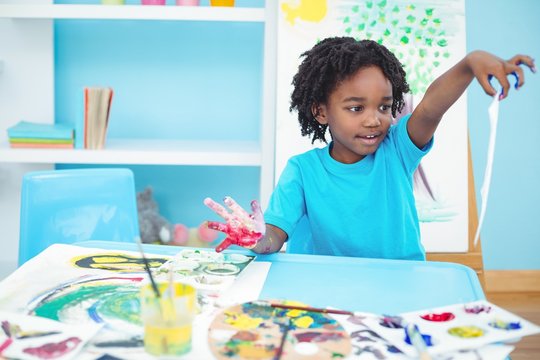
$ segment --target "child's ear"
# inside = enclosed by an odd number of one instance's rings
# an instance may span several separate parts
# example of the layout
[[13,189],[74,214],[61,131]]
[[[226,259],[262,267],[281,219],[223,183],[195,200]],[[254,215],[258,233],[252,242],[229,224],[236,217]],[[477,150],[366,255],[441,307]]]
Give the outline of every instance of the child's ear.
[[324,105],[322,104],[313,104],[311,108],[312,114],[315,119],[319,124],[324,125],[328,123],[326,116],[326,109]]

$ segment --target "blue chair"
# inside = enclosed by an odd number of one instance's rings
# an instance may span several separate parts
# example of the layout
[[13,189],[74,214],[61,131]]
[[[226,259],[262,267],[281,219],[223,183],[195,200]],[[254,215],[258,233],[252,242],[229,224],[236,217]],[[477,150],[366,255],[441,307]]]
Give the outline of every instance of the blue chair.
[[88,240],[100,240],[132,242],[139,233],[134,178],[131,170],[116,168],[93,168],[28,172],[23,178],[21,196],[20,232],[18,264],[21,265],[49,246],[58,243],[68,244]]

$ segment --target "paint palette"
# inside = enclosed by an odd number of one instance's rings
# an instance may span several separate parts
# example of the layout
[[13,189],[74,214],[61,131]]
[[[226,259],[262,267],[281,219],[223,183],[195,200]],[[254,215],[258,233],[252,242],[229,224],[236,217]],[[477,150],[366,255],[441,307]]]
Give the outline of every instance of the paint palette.
[[13,358],[25,360],[28,359],[55,359],[64,360],[73,358],[91,338],[98,332],[101,327],[100,325],[68,325],[52,320],[39,317],[5,312],[0,312],[0,322],[1,326],[0,335],[0,357]]
[[[347,333],[336,319],[327,314],[300,310],[281,309],[272,307],[267,302],[257,301],[244,303],[230,307],[218,314],[210,325],[208,339],[211,351],[217,359],[272,359],[276,358],[287,359],[331,359],[347,357],[351,351],[351,342]],[[287,305],[305,305],[290,301],[282,301]]]
[[[395,346],[370,328],[364,323],[366,319],[371,318],[376,319],[378,316],[374,314],[355,312],[354,315],[333,315],[350,335],[352,347],[351,359],[366,360],[380,359],[391,360],[410,360],[411,358],[403,353]],[[433,356],[432,360],[467,360],[490,359],[505,359],[515,347],[499,344],[495,345],[487,345],[477,349],[463,350],[456,351]]]
[[464,349],[474,349],[493,343],[513,341],[525,336],[540,333],[540,328],[522,318],[486,301],[478,301],[465,304],[459,304],[427,310],[405,313],[398,316],[380,316],[365,319],[364,324],[383,337],[408,356],[418,356],[417,351],[407,340],[405,335],[404,326],[409,323],[413,323],[417,325],[422,336],[427,345],[428,352],[433,355]]
[[189,284],[200,290],[223,290],[229,287],[237,276],[255,259],[255,256],[250,256],[241,254],[227,253],[218,253],[214,251],[199,250],[193,249],[184,249],[154,272],[158,279],[166,277],[171,270],[174,276],[175,280]]

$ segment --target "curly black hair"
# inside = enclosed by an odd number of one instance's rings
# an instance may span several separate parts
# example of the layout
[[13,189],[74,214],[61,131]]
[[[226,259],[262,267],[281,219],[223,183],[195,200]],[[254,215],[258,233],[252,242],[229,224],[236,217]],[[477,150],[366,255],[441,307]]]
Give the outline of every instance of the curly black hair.
[[391,111],[394,118],[404,105],[403,95],[410,91],[403,66],[393,53],[381,44],[371,40],[357,40],[351,37],[331,37],[321,41],[311,49],[303,53],[300,57],[305,57],[300,65],[297,73],[294,77],[292,83],[294,89],[291,96],[289,111],[297,110],[302,136],[308,136],[313,134],[312,143],[318,140],[327,143],[325,136],[327,125],[318,123],[312,112],[312,105],[323,104],[327,102],[330,95],[340,83],[356,73],[359,69],[374,65],[379,67],[392,84],[393,100]]

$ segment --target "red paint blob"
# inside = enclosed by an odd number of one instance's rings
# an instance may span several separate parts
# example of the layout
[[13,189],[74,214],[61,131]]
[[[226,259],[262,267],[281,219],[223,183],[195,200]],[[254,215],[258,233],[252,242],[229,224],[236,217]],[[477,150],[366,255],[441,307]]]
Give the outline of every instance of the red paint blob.
[[76,337],[71,337],[63,341],[56,343],[47,343],[37,347],[31,348],[24,348],[23,352],[37,357],[41,359],[54,359],[64,355],[76,348],[76,346],[82,341]]
[[439,314],[433,313],[422,315],[420,317],[425,320],[429,321],[438,322],[442,322],[449,321],[455,318],[455,315],[449,312],[445,312]]

